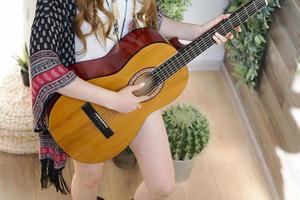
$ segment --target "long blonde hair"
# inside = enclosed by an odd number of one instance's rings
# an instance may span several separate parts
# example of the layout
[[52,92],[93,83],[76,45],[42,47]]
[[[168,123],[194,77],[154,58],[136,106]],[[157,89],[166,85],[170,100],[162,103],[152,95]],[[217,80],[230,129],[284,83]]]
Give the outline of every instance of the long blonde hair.
[[[105,43],[106,39],[108,38],[110,33],[113,26],[114,20],[112,13],[104,8],[104,0],[75,0],[75,2],[79,11],[77,15],[75,16],[73,24],[73,30],[77,35],[83,44],[83,49],[81,53],[86,53],[87,49],[86,37],[95,34],[99,41],[99,36],[101,41]],[[157,12],[155,0],[143,0],[143,6],[141,10],[137,12],[134,18],[142,22],[146,27],[157,28]],[[81,25],[85,21],[91,25],[91,31],[85,35],[81,30]],[[98,9],[108,18],[108,27],[105,31],[104,26],[105,25],[98,15]]]

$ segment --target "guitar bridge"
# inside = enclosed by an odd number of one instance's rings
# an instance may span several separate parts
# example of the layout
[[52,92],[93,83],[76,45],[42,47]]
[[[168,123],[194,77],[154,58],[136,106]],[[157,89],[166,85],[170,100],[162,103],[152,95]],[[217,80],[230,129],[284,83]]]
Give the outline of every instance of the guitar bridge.
[[104,120],[94,108],[91,104],[87,102],[81,108],[86,114],[88,117],[99,131],[108,139],[109,138],[113,135],[113,131],[110,128],[105,122]]

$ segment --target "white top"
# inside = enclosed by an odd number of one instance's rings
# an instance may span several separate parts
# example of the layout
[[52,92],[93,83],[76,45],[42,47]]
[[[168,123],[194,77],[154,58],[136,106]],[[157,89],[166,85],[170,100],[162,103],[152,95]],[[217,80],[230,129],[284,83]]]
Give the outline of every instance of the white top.
[[[94,34],[86,37],[87,46],[87,50],[86,54],[79,55],[79,52],[83,50],[83,45],[78,36],[75,33],[75,44],[76,58],[76,62],[78,62],[95,59],[105,56],[113,47],[117,40],[116,36],[113,33],[114,28],[113,26],[111,32],[109,36],[115,39],[115,41],[108,38],[106,41],[106,48],[102,43],[101,45]],[[127,7],[127,14],[126,18],[122,38],[128,33],[129,29],[129,25],[132,21],[133,17],[132,15],[133,11],[133,0],[128,0]],[[124,17],[125,16],[126,2],[125,0],[117,0],[117,4],[119,12],[120,17],[119,18],[119,34],[121,34]],[[84,21],[81,27],[83,34],[89,33],[91,29],[91,25]],[[107,17],[99,10],[98,14],[104,24],[108,21]],[[136,1],[136,11],[141,10],[142,4]],[[104,0],[104,6],[108,11],[109,9],[105,0]],[[111,8],[111,0],[108,0],[110,8]]]

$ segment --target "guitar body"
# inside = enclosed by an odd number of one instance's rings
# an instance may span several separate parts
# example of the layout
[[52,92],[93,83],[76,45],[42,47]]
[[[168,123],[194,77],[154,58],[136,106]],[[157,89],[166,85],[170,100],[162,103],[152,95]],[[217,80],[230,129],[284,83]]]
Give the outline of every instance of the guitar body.
[[56,96],[52,101],[48,112],[49,118],[49,130],[54,139],[57,143],[70,157],[81,162],[88,163],[98,163],[110,159],[125,149],[136,136],[147,117],[153,112],[167,105],[180,95],[186,86],[188,78],[188,71],[186,67],[182,68],[167,80],[163,83],[156,87],[153,86],[153,80],[149,75],[150,72],[176,53],[177,51],[174,47],[167,43],[162,38],[155,30],[143,28],[135,30],[126,36],[104,57],[99,59],[77,63],[72,66],[77,75],[89,82],[100,87],[110,90],[117,91],[129,85],[135,84],[139,82],[146,82],[145,89],[154,88],[149,91],[145,90],[136,93],[137,96],[146,92],[150,99],[141,103],[142,108],[126,114],[122,114],[98,105],[90,104],[101,118],[100,122],[104,121],[104,125],[108,126],[111,131],[111,136],[106,136],[101,132],[91,120],[83,109],[86,102],[63,96]]

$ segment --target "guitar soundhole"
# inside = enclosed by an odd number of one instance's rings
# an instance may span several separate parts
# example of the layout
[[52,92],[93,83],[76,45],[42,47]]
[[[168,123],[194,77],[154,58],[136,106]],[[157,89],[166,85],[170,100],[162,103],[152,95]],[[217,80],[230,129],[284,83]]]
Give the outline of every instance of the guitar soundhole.
[[156,68],[146,68],[135,74],[135,76],[130,80],[129,85],[138,84],[144,82],[145,84],[145,85],[142,89],[132,92],[137,96],[142,96],[147,95],[149,98],[149,100],[155,97],[159,92],[162,88],[163,84],[158,85],[157,81],[156,81],[151,72],[151,71]]

